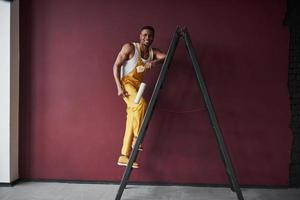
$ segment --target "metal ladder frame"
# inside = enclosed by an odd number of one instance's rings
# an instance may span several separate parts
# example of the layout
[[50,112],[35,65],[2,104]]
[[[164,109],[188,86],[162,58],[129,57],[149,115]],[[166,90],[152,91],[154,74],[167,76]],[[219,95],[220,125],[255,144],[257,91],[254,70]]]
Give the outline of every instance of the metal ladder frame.
[[205,82],[202,75],[197,59],[196,54],[191,41],[187,28],[177,27],[167,53],[167,55],[163,64],[157,81],[148,106],[135,144],[130,156],[128,164],[124,172],[118,191],[116,195],[115,200],[120,200],[130,177],[133,168],[132,167],[133,163],[136,159],[138,154],[138,149],[143,140],[155,107],[157,100],[159,92],[161,88],[166,77],[167,71],[170,65],[172,60],[179,41],[180,37],[183,37],[184,41],[193,65],[199,87],[200,87],[201,93],[205,103],[206,108],[208,112],[212,128],[213,128],[219,151],[222,160],[227,174],[231,190],[236,193],[238,200],[244,200],[238,181],[235,175],[234,169],[228,152],[220,129],[218,123],[213,106],[210,99],[206,86]]

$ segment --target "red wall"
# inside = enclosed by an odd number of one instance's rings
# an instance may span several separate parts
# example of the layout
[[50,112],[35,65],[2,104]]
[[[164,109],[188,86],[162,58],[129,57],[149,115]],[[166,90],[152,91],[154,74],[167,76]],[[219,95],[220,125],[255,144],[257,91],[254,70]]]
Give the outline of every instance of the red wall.
[[[112,73],[112,65],[123,43],[137,40],[140,27],[151,24],[156,28],[157,34],[153,45],[167,51],[173,33],[178,25],[183,25],[188,27],[216,112],[224,137],[241,184],[262,185],[284,185],[288,183],[288,169],[291,140],[289,125],[290,116],[287,83],[288,53],[288,30],[281,25],[285,11],[285,1],[191,1],[163,1],[155,0],[150,2],[132,1],[103,1],[93,0],[87,1],[30,0],[21,2],[21,65],[20,172],[21,178],[80,180],[99,180],[120,181],[124,168],[115,165],[120,151],[125,125],[125,105],[117,93]],[[187,55],[184,45],[180,43],[170,69],[147,133],[144,144],[144,151],[139,155],[140,169],[134,171],[131,177],[132,181],[181,183],[212,183],[223,184],[227,181],[217,147],[193,72],[191,63]],[[148,100],[159,72],[159,67],[147,75],[146,80],[148,85],[146,96]]]

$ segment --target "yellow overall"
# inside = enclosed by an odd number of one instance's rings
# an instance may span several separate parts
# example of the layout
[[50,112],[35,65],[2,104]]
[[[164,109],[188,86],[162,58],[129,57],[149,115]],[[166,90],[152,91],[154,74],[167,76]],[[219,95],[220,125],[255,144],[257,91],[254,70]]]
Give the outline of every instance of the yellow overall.
[[121,79],[121,82],[126,92],[127,92],[129,96],[123,98],[127,106],[127,111],[126,109],[127,115],[126,126],[122,149],[121,154],[128,157],[134,145],[138,135],[140,127],[142,123],[147,106],[147,104],[143,97],[138,104],[133,103],[136,96],[138,90],[141,83],[142,82],[145,71],[141,72],[138,72],[137,67],[144,64],[142,61],[141,57],[139,55],[136,66],[132,71]]

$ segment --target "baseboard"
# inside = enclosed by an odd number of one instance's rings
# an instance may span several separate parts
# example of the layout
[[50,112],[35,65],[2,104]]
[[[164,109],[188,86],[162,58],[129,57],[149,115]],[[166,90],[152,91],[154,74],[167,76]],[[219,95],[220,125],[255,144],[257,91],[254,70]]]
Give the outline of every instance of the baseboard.
[[0,183],[0,187],[11,187],[19,183],[20,181],[20,179],[18,179],[10,183]]
[[[119,185],[121,181],[116,181],[96,180],[73,180],[53,179],[20,179],[17,181],[22,182],[48,182],[65,183],[86,184],[104,184]],[[191,183],[176,183],[156,182],[141,182],[129,181],[128,185],[136,185],[157,186],[179,186],[200,187],[217,187],[230,188],[230,186],[226,184],[211,184],[201,183],[197,184]],[[300,188],[300,187],[293,187],[286,185],[240,185],[241,188],[265,189],[279,189],[296,188]]]

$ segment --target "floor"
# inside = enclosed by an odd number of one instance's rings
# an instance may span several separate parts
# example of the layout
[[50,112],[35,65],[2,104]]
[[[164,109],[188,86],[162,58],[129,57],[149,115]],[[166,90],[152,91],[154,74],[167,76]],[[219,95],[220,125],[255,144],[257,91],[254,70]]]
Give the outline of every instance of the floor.
[[[68,183],[46,182],[21,182],[12,187],[0,187],[0,200],[114,200],[119,185],[109,184],[88,184]],[[228,188],[216,187],[201,187],[179,186],[152,186],[132,185],[128,185],[123,194],[122,200],[220,200],[237,200],[237,196]],[[245,200],[300,200],[300,188],[280,189],[253,189],[243,188],[242,190]]]

